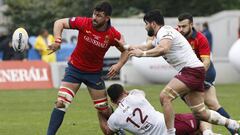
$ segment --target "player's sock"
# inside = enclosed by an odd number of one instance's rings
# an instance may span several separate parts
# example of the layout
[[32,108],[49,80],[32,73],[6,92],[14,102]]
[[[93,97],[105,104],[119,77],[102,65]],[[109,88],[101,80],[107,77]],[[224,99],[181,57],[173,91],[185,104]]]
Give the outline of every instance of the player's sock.
[[174,128],[169,129],[167,131],[168,135],[175,135],[176,129]]
[[56,108],[54,108],[52,112],[48,128],[47,135],[55,135],[63,120],[65,112],[60,110]]
[[213,124],[222,125],[226,126],[226,127],[231,129],[235,131],[239,130],[240,126],[237,121],[230,119],[228,119],[224,117],[218,113],[212,110],[208,110],[210,114],[210,116],[208,120],[208,122],[212,123]]
[[234,130],[239,131],[240,126],[237,121],[230,119],[228,119],[228,123],[227,127],[231,129],[236,129]]
[[230,118],[230,116],[225,110],[223,107],[220,108],[216,111],[223,116],[227,118]]
[[[223,116],[227,118],[230,118],[230,116],[225,110],[223,107],[220,108],[216,111]],[[229,132],[233,135],[234,135],[234,130],[227,128]]]
[[215,134],[211,131],[213,130],[207,129],[203,131],[202,135],[213,135]]
[[208,110],[208,111],[210,115],[208,121],[209,122],[213,124],[221,125],[225,126],[227,121],[227,118],[224,117],[215,111],[211,110]]

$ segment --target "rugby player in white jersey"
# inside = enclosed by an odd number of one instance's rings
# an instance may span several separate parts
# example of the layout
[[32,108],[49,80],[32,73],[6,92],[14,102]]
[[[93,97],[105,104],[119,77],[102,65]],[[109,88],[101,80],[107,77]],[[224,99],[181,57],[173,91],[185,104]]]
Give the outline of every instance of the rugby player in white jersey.
[[[107,132],[105,133],[111,134],[121,129],[124,129],[134,134],[141,135],[167,135],[167,129],[165,125],[165,122],[163,114],[155,110],[154,108],[148,101],[145,97],[144,91],[139,90],[135,89],[128,92],[119,84],[112,84],[107,90],[108,95],[112,101],[117,107],[113,113],[108,120],[108,127],[106,127]],[[175,114],[175,127],[177,131],[176,134],[179,135],[191,135],[199,133],[203,135],[215,135],[211,129],[211,125],[207,123],[199,123],[192,114],[188,113],[184,114]]]
[[[154,40],[149,42],[145,45],[125,45],[125,48],[130,50],[129,55],[139,57],[154,57],[163,56],[163,58],[179,72],[175,77],[171,79],[164,89],[160,92],[160,101],[162,106],[168,134],[171,135],[175,135],[174,120],[174,110],[171,102],[179,96],[186,95],[184,98],[188,106],[189,106],[196,118],[213,124],[225,126],[239,133],[240,132],[239,125],[237,121],[225,118],[215,111],[206,108],[204,103],[203,94],[204,89],[203,85],[205,77],[205,71],[203,63],[196,56],[187,40],[175,29],[172,27],[164,24],[164,19],[159,10],[154,10],[145,14],[143,19],[146,24],[145,27],[150,37],[153,36]],[[121,43],[123,46],[125,44]],[[120,43],[120,41],[116,40],[117,41]]]

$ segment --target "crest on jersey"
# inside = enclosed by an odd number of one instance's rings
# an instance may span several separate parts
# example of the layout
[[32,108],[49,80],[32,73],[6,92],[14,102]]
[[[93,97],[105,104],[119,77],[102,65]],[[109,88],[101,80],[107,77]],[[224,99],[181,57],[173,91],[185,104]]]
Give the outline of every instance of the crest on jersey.
[[86,30],[86,33],[89,34],[92,32],[90,30]]
[[76,17],[72,17],[71,20],[71,21],[75,21]]
[[106,35],[104,40],[104,44],[108,44],[110,39],[109,35]]
[[194,42],[191,42],[190,44],[193,50],[194,48],[195,50],[195,46]]

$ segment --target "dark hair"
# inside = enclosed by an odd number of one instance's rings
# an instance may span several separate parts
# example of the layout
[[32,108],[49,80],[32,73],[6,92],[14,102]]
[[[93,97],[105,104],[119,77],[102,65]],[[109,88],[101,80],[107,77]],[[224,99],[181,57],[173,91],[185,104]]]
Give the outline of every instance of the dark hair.
[[116,103],[118,99],[122,94],[124,91],[123,87],[121,86],[123,85],[117,84],[112,84],[107,90],[108,95],[112,101]]
[[42,28],[39,32],[40,35],[45,34],[43,33],[48,32],[48,30],[44,28]]
[[203,24],[203,28],[204,27],[207,29],[209,29],[208,23],[206,22],[204,22]]
[[183,13],[178,16],[178,21],[182,21],[186,19],[188,19],[192,24],[193,20],[193,16],[189,13],[185,12],[187,13]]
[[146,16],[143,17],[143,19],[145,23],[148,22],[150,23],[154,21],[159,25],[164,25],[164,18],[161,14],[159,10],[153,10],[151,11],[150,11],[144,15]]
[[102,1],[98,3],[97,3],[94,8],[94,10],[99,12],[103,12],[106,14],[104,15],[111,16],[112,12],[112,7],[110,3],[106,1]]

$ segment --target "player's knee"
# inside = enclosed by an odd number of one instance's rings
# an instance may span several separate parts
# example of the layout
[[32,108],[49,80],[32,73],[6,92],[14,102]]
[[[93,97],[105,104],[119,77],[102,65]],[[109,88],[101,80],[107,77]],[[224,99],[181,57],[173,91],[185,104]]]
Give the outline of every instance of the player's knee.
[[58,108],[65,108],[65,106],[63,102],[64,101],[56,101],[55,103],[55,107]]
[[167,103],[170,102],[178,97],[179,95],[175,90],[169,87],[167,87],[163,89],[160,94],[160,100],[161,104]]
[[110,108],[109,107],[107,98],[101,98],[103,99],[98,99],[93,101],[94,103],[95,108],[100,112],[102,113],[106,113],[109,112]]
[[190,110],[191,109],[193,113],[196,118],[202,120],[206,118],[207,117],[206,112],[206,108],[204,103],[200,103],[200,104],[194,106],[190,106]]
[[58,93],[58,96],[56,104],[56,108],[57,108],[63,111],[67,111],[66,110],[71,103],[75,95],[75,94],[71,89],[64,87],[60,87],[60,89]]

